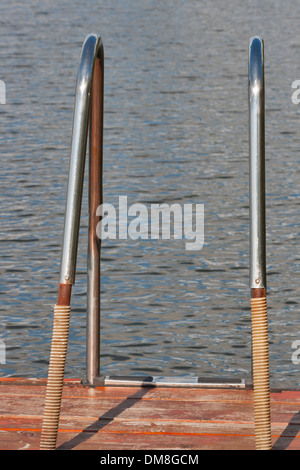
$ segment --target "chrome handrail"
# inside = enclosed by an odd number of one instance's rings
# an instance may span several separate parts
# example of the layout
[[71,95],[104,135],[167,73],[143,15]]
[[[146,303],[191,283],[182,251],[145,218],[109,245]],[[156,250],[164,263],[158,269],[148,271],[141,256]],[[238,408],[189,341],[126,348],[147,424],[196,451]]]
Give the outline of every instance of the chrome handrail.
[[90,34],[86,38],[82,47],[81,56],[77,80],[73,124],[71,151],[64,229],[60,276],[60,288],[73,285],[75,281],[75,274],[82,196],[88,129],[90,138],[89,185],[89,224],[87,268],[87,383],[93,383],[93,378],[99,375],[100,345],[100,241],[96,234],[96,226],[99,219],[96,215],[96,209],[102,202],[103,121],[104,51],[101,38],[95,34]]
[[270,406],[269,361],[268,336],[267,298],[266,285],[266,237],[265,204],[265,95],[264,72],[264,41],[259,37],[250,38],[249,50],[249,116],[250,166],[250,278],[251,300],[252,346],[252,372],[254,392],[254,406],[256,450],[270,450],[272,446]]
[[250,134],[249,138],[250,142],[250,288],[266,288],[266,239],[265,228],[266,224],[265,219],[265,98],[264,75],[264,55],[263,40],[257,36],[250,39],[249,50],[249,130]]
[[100,241],[96,233],[97,224],[100,219],[96,214],[96,209],[102,202],[103,123],[104,59],[103,45],[100,37],[95,34],[89,34],[83,43],[77,80],[73,123],[71,152],[64,227],[64,231],[59,283],[58,301],[54,308],[54,317],[51,349],[40,449],[45,450],[55,449],[56,445],[62,395],[63,381],[67,350],[70,316],[71,289],[75,281],[75,276],[82,198],[88,130],[90,139],[89,146],[90,159],[89,164],[89,225],[87,267],[87,381],[91,385],[95,377],[99,376],[100,348]]

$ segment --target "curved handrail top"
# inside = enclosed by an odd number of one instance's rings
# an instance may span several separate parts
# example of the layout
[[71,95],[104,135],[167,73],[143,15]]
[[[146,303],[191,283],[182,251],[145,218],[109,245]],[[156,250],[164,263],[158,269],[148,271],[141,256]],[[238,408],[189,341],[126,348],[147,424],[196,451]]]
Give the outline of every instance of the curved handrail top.
[[[60,283],[74,284],[75,280],[75,274],[81,205],[83,180],[87,142],[88,126],[90,124],[90,108],[92,87],[96,58],[101,64],[101,72],[96,73],[103,73],[104,67],[104,51],[101,37],[96,34],[89,34],[85,39],[81,50],[81,54],[77,77],[73,121],[70,164],[65,217],[63,244],[60,274]],[[99,113],[103,112],[99,108]]]
[[82,46],[79,67],[78,71],[76,89],[76,93],[90,93],[95,60],[98,58],[103,64],[103,57],[104,53],[102,40],[101,37],[96,34],[92,33],[92,34],[87,35]]
[[249,44],[249,90],[251,94],[256,95],[262,92],[264,87],[264,42],[262,38],[255,36],[250,39]]

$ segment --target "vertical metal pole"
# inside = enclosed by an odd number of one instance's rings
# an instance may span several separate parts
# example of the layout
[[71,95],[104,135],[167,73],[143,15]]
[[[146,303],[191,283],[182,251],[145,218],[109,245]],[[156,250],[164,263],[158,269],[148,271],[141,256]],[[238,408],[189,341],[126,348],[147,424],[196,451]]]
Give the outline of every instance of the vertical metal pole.
[[92,89],[92,100],[90,124],[90,153],[89,176],[89,225],[87,265],[87,350],[86,355],[87,383],[93,384],[95,378],[99,376],[100,372],[100,256],[101,240],[97,237],[96,228],[100,218],[96,215],[96,211],[99,205],[103,203],[103,183],[102,179],[103,153],[103,105],[104,63],[103,48],[100,49],[100,59],[98,56],[95,61]]
[[269,370],[268,329],[266,291],[266,245],[265,222],[265,101],[264,78],[264,47],[263,40],[258,37],[250,38],[249,53],[249,93],[250,149],[250,279],[251,301],[252,337],[252,362],[254,393],[255,428],[256,438],[256,450],[270,450],[272,446],[271,436]]
[[264,52],[263,41],[259,38],[255,37],[250,40],[249,57],[249,96],[250,118],[250,255],[251,259],[250,266],[250,288],[266,288],[266,252],[265,229],[265,106],[264,77]]

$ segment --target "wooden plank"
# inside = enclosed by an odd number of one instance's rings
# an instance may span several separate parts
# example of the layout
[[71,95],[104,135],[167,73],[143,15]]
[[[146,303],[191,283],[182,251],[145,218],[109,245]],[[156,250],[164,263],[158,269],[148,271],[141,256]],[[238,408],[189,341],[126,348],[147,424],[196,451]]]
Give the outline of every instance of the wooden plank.
[[[94,432],[65,431],[60,430],[58,436],[58,446],[62,446],[66,449],[154,449],[206,449],[210,448],[215,449],[254,449],[254,434],[242,434],[239,429],[227,433],[225,428],[221,430],[205,428],[202,432],[194,433],[190,432],[185,434],[177,433],[164,433],[160,432],[135,430],[129,433],[126,428],[122,430],[110,430]],[[1,448],[18,449],[33,449],[39,447],[39,440],[40,432],[34,429],[28,429],[26,430],[13,430],[10,432],[1,432]],[[289,448],[300,449],[300,438],[295,439],[292,432],[291,437],[287,436],[282,437],[274,435],[272,440],[275,449],[284,449]]]
[[[184,394],[180,388],[177,393],[168,389],[134,389],[126,390],[126,388],[116,389],[115,387],[104,390],[75,387],[64,387],[63,392],[63,397],[67,398],[91,398],[100,399],[104,398],[109,399],[136,399],[151,400],[174,401],[178,402],[183,401],[206,401],[235,402],[239,401],[244,402],[253,402],[253,393],[249,391],[245,394],[240,394],[237,389],[237,394],[231,394],[227,391],[222,394],[220,391],[214,390],[210,393],[206,390],[201,391],[186,389]],[[0,397],[5,396],[39,396],[44,397],[46,392],[45,388],[35,386],[31,387],[21,385],[16,388],[15,386],[0,387]]]
[[62,449],[90,450],[99,449],[117,449],[140,450],[167,450],[165,449],[186,450],[225,449],[254,449],[254,440],[252,436],[247,436],[199,435],[195,436],[189,435],[184,436],[180,435],[163,435],[139,434],[113,433],[104,435],[100,433],[94,434],[87,439],[85,435],[73,437],[67,441],[66,438],[70,436],[60,433],[58,442]]
[[[103,433],[110,432],[143,433],[147,432],[151,433],[168,434],[200,434],[205,433],[255,435],[254,422],[241,422],[225,421],[221,422],[215,421],[200,421],[198,422],[184,421],[179,424],[176,420],[166,419],[162,420],[130,419],[117,418],[111,421],[102,419],[94,421],[85,417],[81,418],[69,417],[62,417],[60,421],[59,432],[72,431],[80,433],[81,431],[85,432],[94,433],[99,432]],[[22,416],[5,416],[1,421],[0,431],[10,431],[8,430],[35,432],[40,432],[42,424],[42,417]],[[272,436],[279,438],[283,433],[284,437],[300,437],[300,426],[296,424],[284,423],[272,423]]]
[[[189,421],[217,420],[218,421],[253,422],[253,404],[237,403],[224,403],[216,402],[206,403],[201,402],[195,403],[188,401],[186,402],[182,401],[180,406],[175,402],[170,401],[166,402],[155,400],[148,401],[138,400],[107,399],[86,401],[82,398],[74,398],[62,401],[61,417],[80,417],[87,416],[95,421],[100,417],[110,420],[120,417],[130,419],[166,419],[170,417],[178,422]],[[1,416],[10,415],[43,415],[44,401],[43,397],[27,397],[26,400],[15,397],[6,397],[1,397],[0,411]],[[273,422],[282,422],[286,423],[293,419],[295,424],[300,423],[299,408],[295,403],[272,403],[271,410]]]
[[[104,398],[109,399],[134,399],[138,398],[143,400],[182,401],[204,402],[208,401],[221,402],[246,402],[253,403],[253,390],[240,390],[224,389],[226,390],[212,389],[152,388],[122,387],[104,387],[90,388],[77,384],[73,378],[71,383],[66,383],[63,389],[63,398],[78,398],[83,397],[87,399],[100,399]],[[46,386],[39,383],[39,386],[23,384],[8,383],[4,386],[0,386],[0,396],[37,396],[44,397],[46,392]],[[271,393],[271,402],[286,403],[286,402],[300,404],[300,391],[281,392]]]
[[[20,384],[32,386],[33,385],[38,385],[36,386],[44,385],[48,382],[46,378],[30,378],[4,377],[0,377],[0,386],[3,385],[22,385]],[[83,380],[76,378],[65,378],[64,380],[64,384],[68,385],[69,384],[81,384]]]
[[300,391],[282,391],[280,392],[275,392],[270,394],[271,400],[271,402],[290,403],[298,403],[300,406]]
[[[194,437],[188,436],[183,437],[165,436],[157,436],[149,435],[107,434],[105,438],[99,433],[86,438],[73,433],[59,433],[57,443],[59,448],[67,450],[140,450],[150,450],[174,449],[178,450],[219,449],[248,449],[250,450],[254,448],[252,437],[210,436],[198,436]],[[0,448],[14,450],[37,450],[39,447],[39,433],[23,433],[7,432],[2,436]]]
[[[178,407],[178,403],[172,401],[152,400],[105,399],[99,400],[85,400],[82,398],[73,398],[69,400],[65,398],[62,402],[61,416],[88,416],[95,420],[105,416],[106,419],[113,419],[121,414],[123,418],[150,419],[163,419],[170,416],[174,419],[181,420],[217,420],[222,421],[226,420],[237,421],[253,421],[253,403],[244,403],[200,402],[182,401]],[[9,414],[20,415],[24,414],[39,415],[43,415],[44,401],[43,397],[27,397],[26,400],[18,397],[9,397],[5,396],[1,397],[0,412],[1,415]],[[294,403],[272,403],[271,409],[272,415],[273,422],[289,422],[299,411],[299,406]],[[300,423],[300,416],[296,421]]]
[[[62,400],[61,415],[83,416],[87,415],[96,419],[103,415],[108,419],[112,419],[120,414],[124,417],[146,418],[150,419],[159,418],[163,418],[167,415],[180,420],[189,419],[229,419],[242,421],[252,419],[253,409],[253,405],[245,403],[229,403],[211,402],[208,407],[207,403],[200,402],[196,404],[190,401],[182,401],[179,408],[178,403],[171,401],[153,400],[149,401],[139,400],[118,399],[86,400],[82,398],[72,398],[72,399]],[[11,397],[1,396],[0,414],[23,414],[26,408],[26,414],[42,414],[44,405],[44,397],[26,397],[26,400],[15,397]],[[295,405],[288,405],[293,407],[292,411],[296,410]]]
[[[100,434],[90,436],[86,439],[82,439],[77,433],[58,433],[58,445],[61,449],[78,450],[161,450],[167,449],[184,450],[255,450],[254,436],[224,435],[209,435],[195,436],[192,440],[191,436],[182,437],[166,436],[152,436],[120,434],[117,436],[113,433],[104,435]],[[40,434],[35,432],[7,432],[1,434],[1,442],[0,449],[21,450],[39,450],[39,444]],[[300,450],[299,440],[291,439],[287,437],[280,440],[280,445],[276,444],[279,440],[277,437],[272,437],[273,449],[281,450]]]
[[[249,390],[234,390],[237,393],[232,393],[233,390],[226,389],[222,391],[217,389],[210,390],[210,389],[179,388],[131,387],[100,387],[92,388],[80,385],[75,385],[65,384],[63,391],[65,396],[70,396],[74,394],[78,396],[124,398],[134,395],[141,398],[148,399],[166,399],[179,400],[188,398],[192,400],[211,399],[212,396],[217,400],[251,400],[253,396],[253,392]],[[38,385],[18,384],[19,385],[9,383],[4,386],[0,384],[0,395],[9,393],[14,394],[45,394],[46,389],[45,385],[36,386]]]

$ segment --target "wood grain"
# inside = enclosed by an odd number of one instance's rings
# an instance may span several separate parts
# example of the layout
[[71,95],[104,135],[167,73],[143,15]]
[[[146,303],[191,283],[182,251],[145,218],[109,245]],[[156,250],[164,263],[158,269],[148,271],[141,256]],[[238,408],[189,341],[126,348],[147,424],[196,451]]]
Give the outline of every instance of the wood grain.
[[[76,378],[64,381],[61,415],[58,437],[58,447],[62,449],[149,450],[163,449],[194,450],[216,449],[250,450],[255,448],[254,416],[253,409],[253,390],[179,388],[125,387],[102,387],[90,388],[83,385]],[[41,429],[46,388],[46,380],[11,379],[0,379],[0,449],[22,450],[31,449],[38,449]],[[274,449],[300,449],[300,391],[281,391],[277,390],[271,393],[272,441]]]

